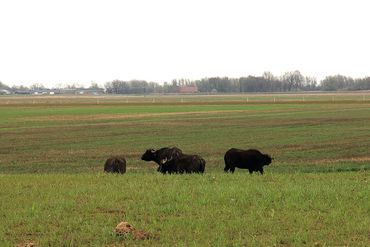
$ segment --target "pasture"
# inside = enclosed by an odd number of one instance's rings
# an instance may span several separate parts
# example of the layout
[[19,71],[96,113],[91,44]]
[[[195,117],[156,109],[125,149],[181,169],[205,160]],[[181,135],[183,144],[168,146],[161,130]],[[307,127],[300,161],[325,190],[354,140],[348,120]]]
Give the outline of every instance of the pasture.
[[[370,153],[370,93],[354,94],[271,94],[195,96],[65,97],[0,97],[0,217],[0,246],[12,246],[31,239],[38,246],[316,246],[370,246]],[[156,164],[142,161],[140,157],[146,149],[177,145],[186,153],[199,154],[207,161],[205,175],[163,175],[156,173]],[[245,170],[236,170],[235,174],[223,174],[223,155],[229,147],[256,148],[275,157],[272,165],[265,167],[265,175],[250,174]],[[134,240],[129,237],[119,237],[112,233],[114,228],[122,219],[154,235],[152,239]],[[125,154],[127,162],[127,173],[120,176],[101,173],[107,156]]]

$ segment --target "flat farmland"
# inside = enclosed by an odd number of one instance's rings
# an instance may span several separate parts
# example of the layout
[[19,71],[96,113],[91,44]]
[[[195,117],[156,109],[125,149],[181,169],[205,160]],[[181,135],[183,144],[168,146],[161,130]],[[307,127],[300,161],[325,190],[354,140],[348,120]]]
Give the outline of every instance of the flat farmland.
[[[0,98],[0,130],[1,135],[0,172],[4,173],[55,172],[72,173],[101,171],[104,160],[111,154],[124,154],[127,158],[130,171],[151,172],[154,165],[140,161],[140,156],[146,149],[168,146],[178,146],[187,153],[196,153],[204,156],[207,162],[207,170],[222,171],[224,154],[229,147],[257,148],[272,155],[275,159],[274,164],[267,168],[272,171],[285,171],[292,172],[306,170],[368,169],[370,160],[370,96],[368,101],[363,101],[361,96],[359,101],[355,101],[355,96],[348,102],[344,100],[336,102],[326,101],[327,94],[313,102],[290,101],[301,96],[293,95],[289,101],[274,102],[250,102],[235,100],[238,96],[208,96],[196,98],[187,96],[189,101],[181,103],[177,97],[161,97],[153,98],[156,103],[143,101],[144,97],[138,97],[141,101],[126,104],[127,97],[112,97],[115,103],[108,97],[65,97],[61,99],[49,97],[15,97],[20,104],[1,104],[10,100],[6,97]],[[42,103],[27,104],[35,100]],[[80,104],[84,100],[91,103]],[[345,97],[336,94],[335,98]],[[283,95],[276,95],[280,100]],[[267,97],[272,95],[261,95]]]
[[[370,246],[370,175],[370,96],[367,92],[347,94],[289,94],[177,96],[133,96],[62,97],[58,96],[0,97],[0,168],[1,204],[0,245],[11,246],[27,241],[33,241],[39,246],[228,246],[310,246],[317,244],[324,246]],[[145,149],[176,145],[186,153],[199,154],[207,161],[205,175],[163,175],[156,173],[156,164],[140,161]],[[265,169],[266,174],[262,176],[237,169],[235,174],[223,174],[223,155],[230,147],[256,148],[274,157],[273,163]],[[112,232],[116,224],[125,219],[138,228],[151,232],[154,237],[146,240],[135,240],[129,237],[117,237]],[[121,153],[126,156],[128,172],[121,176],[102,174],[105,158]]]

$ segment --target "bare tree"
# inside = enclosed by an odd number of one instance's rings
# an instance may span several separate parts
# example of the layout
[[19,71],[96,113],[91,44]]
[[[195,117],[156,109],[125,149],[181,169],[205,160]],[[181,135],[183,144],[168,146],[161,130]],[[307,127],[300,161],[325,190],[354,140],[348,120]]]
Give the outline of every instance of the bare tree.
[[282,77],[283,82],[285,82],[287,87],[287,91],[291,91],[301,89],[303,85],[304,78],[301,73],[297,70],[296,71],[288,72],[285,73]]
[[32,90],[38,90],[45,89],[45,86],[43,84],[39,83],[35,83],[31,85],[30,88]]

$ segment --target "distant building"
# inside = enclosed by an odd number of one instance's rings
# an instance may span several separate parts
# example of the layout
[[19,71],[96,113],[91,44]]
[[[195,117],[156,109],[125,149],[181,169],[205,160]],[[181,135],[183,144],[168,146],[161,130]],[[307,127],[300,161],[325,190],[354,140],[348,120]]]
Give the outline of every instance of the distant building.
[[1,89],[0,91],[0,95],[9,95],[12,93],[10,91],[5,89]]
[[73,95],[99,95],[104,94],[104,89],[102,88],[90,89],[92,88],[85,89],[87,88],[66,88],[62,89],[54,89],[50,90],[49,94],[54,94]]
[[196,86],[182,86],[184,87],[179,87],[177,91],[177,93],[198,93],[199,91],[198,92],[198,87]]
[[16,94],[28,95],[34,93],[32,91],[27,89],[22,90],[18,90],[18,89],[13,92]]

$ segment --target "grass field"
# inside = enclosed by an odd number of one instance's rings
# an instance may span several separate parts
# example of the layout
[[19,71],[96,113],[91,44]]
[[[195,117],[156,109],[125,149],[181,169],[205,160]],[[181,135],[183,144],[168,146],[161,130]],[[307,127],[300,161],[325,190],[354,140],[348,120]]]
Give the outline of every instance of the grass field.
[[[276,246],[370,246],[370,153],[370,93],[353,94],[239,95],[207,96],[86,97],[0,97],[0,217],[0,246],[12,246],[30,239],[40,246]],[[197,153],[206,159],[206,175],[163,176],[157,173],[155,164],[141,161],[140,156],[146,149],[177,145],[186,153]],[[229,147],[256,148],[275,157],[273,164],[265,168],[266,176],[250,175],[244,170],[236,170],[235,174],[223,174],[223,155]],[[117,222],[127,220],[138,228],[153,233],[154,238],[140,241],[116,236],[112,233]],[[123,154],[127,157],[128,173],[122,176],[102,174],[103,162],[111,154]]]

